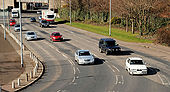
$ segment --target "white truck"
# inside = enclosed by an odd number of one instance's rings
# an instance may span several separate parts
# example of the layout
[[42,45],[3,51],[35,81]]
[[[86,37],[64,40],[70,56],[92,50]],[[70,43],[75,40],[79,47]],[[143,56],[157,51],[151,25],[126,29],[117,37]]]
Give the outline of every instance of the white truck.
[[48,10],[42,10],[42,20],[45,20],[49,22],[49,23],[53,23],[56,16],[56,12],[55,14],[54,11]]
[[12,16],[13,18],[16,17],[18,18],[19,16],[19,8],[13,8],[12,11]]

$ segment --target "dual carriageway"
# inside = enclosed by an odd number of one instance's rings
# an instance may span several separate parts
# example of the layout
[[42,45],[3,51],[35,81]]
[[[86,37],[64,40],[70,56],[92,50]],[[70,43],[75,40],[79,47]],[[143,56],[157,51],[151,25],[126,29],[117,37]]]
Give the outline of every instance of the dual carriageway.
[[[28,41],[24,40],[24,43],[28,44],[35,51],[43,58],[43,63],[45,66],[45,72],[41,78],[34,84],[23,90],[23,92],[169,92],[170,88],[170,63],[169,59],[165,59],[170,53],[161,51],[154,48],[148,48],[139,43],[135,44],[126,42],[118,41],[123,51],[119,54],[113,55],[106,55],[98,52],[98,42],[100,38],[105,38],[105,36],[100,35],[79,29],[75,28],[63,24],[51,25],[50,24],[50,28],[41,28],[38,23],[32,23],[29,21],[29,17],[37,17],[40,15],[34,14],[28,14],[24,13],[22,21],[23,25],[23,35],[27,31],[34,31],[38,34],[39,39],[35,41]],[[132,57],[134,56],[143,58],[147,63],[149,71],[148,75],[138,76],[133,76],[129,75],[125,69],[125,61],[127,57]],[[74,55],[75,51],[80,49],[88,49],[93,53],[96,58],[96,63],[93,65],[77,65],[74,59]],[[51,42],[49,37],[50,33],[55,31],[60,32],[65,40],[62,42]],[[12,27],[10,29],[15,35],[19,37],[19,32],[14,32]],[[162,55],[162,57],[158,55]]]

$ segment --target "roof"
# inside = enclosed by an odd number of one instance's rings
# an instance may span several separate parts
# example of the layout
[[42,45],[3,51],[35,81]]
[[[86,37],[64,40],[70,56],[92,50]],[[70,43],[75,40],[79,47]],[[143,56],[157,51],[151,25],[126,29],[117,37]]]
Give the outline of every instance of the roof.
[[51,32],[54,33],[60,33],[58,32]]
[[90,50],[78,50],[78,52],[83,51],[83,52],[88,51]]
[[138,57],[129,57],[130,60],[142,60],[142,58]]
[[102,38],[99,40],[110,41],[116,41],[114,39],[110,38]]

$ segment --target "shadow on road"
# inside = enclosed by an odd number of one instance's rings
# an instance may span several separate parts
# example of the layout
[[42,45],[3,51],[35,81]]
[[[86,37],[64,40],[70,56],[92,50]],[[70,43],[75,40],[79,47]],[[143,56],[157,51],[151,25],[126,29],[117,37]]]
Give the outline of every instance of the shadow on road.
[[44,38],[38,38],[37,41],[46,39]]
[[66,20],[63,20],[65,21],[59,21],[52,24],[64,24],[70,21]]
[[156,68],[151,67],[147,67],[148,71],[147,75],[153,75],[158,74],[156,73],[160,71],[160,70]]
[[94,66],[95,65],[99,65],[104,63],[106,61],[103,59],[95,58]]
[[71,41],[71,39],[63,39],[63,41],[61,42]]
[[114,52],[108,55],[114,55],[118,56],[125,55],[132,55],[130,54],[135,52],[132,51],[117,51],[119,52]]

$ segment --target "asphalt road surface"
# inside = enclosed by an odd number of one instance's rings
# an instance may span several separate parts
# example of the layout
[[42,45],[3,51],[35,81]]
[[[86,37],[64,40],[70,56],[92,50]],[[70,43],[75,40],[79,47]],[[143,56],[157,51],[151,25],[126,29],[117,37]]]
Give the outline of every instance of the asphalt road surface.
[[[24,14],[23,23],[23,35],[27,31],[35,31],[38,35],[39,39],[35,41],[24,41],[24,43],[30,46],[43,58],[45,67],[45,72],[41,79],[34,84],[22,91],[25,92],[82,92],[169,92],[170,88],[170,82],[169,84],[170,76],[170,62],[161,58],[153,56],[149,54],[144,52],[140,52],[140,50],[135,50],[135,48],[131,48],[124,43],[118,44],[123,48],[121,53],[114,55],[105,55],[104,53],[100,53],[98,49],[98,42],[99,38],[104,38],[105,36],[100,35],[70,27],[63,27],[66,26],[61,24],[55,25],[50,25],[50,28],[40,28],[38,23],[30,23],[29,16],[39,17],[35,14]],[[142,57],[147,63],[149,71],[148,75],[138,76],[133,76],[129,75],[125,69],[125,61],[127,57],[134,57],[132,56]],[[79,49],[88,49],[93,53],[96,58],[95,65],[77,65],[74,59],[74,52]],[[49,34],[56,31],[59,32],[63,35],[64,41],[62,42],[51,42],[49,39]],[[19,32],[13,32],[11,27],[11,31],[19,37]]]

